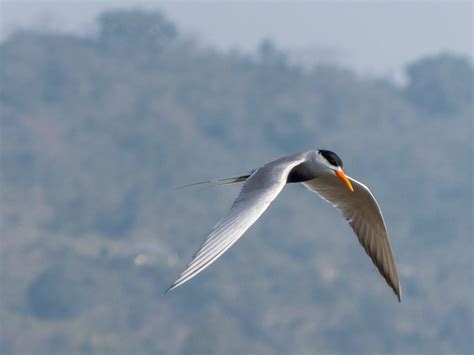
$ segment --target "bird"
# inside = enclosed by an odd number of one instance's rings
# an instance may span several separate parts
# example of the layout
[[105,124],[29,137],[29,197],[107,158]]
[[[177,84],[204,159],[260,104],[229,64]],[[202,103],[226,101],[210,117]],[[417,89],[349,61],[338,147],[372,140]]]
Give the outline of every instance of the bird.
[[199,184],[208,184],[216,186],[244,182],[241,191],[225,216],[218,221],[184,270],[165,292],[171,291],[197,275],[213,263],[239,239],[260,217],[287,184],[300,183],[339,210],[352,228],[360,243],[382,276],[401,303],[401,289],[396,265],[383,215],[375,198],[367,186],[344,173],[342,159],[335,153],[328,150],[320,149],[306,151],[283,157],[266,164],[243,175],[228,178],[206,181],[189,185],[183,187]]

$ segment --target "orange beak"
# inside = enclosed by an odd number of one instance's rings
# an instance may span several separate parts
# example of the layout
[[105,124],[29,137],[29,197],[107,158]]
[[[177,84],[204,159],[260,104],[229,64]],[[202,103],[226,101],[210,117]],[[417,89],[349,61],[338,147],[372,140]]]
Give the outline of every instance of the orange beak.
[[350,182],[343,171],[342,172],[342,169],[335,172],[336,174],[344,183],[351,191],[355,191],[354,190]]

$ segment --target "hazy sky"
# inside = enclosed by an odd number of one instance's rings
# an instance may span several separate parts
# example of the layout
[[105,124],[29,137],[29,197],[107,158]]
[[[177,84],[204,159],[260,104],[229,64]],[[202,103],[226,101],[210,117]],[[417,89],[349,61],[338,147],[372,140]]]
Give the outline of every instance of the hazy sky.
[[49,1],[1,0],[1,37],[19,27],[47,26],[51,29],[85,32],[92,31],[95,17],[105,9],[135,7],[161,9],[187,33],[194,34],[203,42],[226,49],[236,47],[250,51],[266,36],[273,38],[279,46],[292,50],[295,56],[306,60],[308,56],[320,55],[327,60],[334,60],[357,69],[363,73],[398,76],[403,65],[423,55],[448,50],[472,56],[473,5],[471,1],[313,1],[306,2],[256,1],[222,1],[218,2],[176,1],[144,1],[126,0],[104,1]]

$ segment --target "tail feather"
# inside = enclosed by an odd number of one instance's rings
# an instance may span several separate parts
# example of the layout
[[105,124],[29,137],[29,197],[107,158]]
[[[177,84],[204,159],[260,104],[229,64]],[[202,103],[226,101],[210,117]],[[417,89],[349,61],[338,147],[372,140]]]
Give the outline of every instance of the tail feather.
[[210,188],[224,185],[229,184],[237,183],[245,181],[248,177],[250,177],[253,172],[253,171],[248,174],[243,175],[234,177],[217,179],[198,182],[190,184],[189,184],[175,188],[174,190],[179,190],[181,189],[199,185],[208,185],[204,187]]

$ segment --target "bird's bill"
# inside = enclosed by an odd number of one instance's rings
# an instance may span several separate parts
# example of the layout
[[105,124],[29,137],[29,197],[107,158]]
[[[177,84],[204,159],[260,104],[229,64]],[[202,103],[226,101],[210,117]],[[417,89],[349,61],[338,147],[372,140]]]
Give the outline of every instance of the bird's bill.
[[354,190],[350,182],[346,176],[342,169],[340,169],[335,172],[336,174],[344,183],[351,191],[355,191]]

